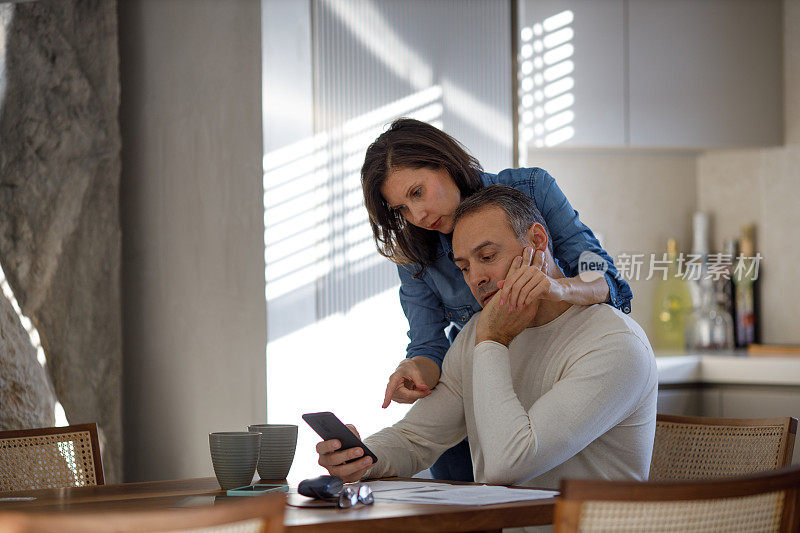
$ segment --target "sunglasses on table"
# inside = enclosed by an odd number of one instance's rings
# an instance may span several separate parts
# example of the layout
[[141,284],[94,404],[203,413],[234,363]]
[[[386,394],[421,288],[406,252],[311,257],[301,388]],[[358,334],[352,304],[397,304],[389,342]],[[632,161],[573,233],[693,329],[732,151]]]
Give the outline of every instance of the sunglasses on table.
[[345,486],[339,494],[337,505],[339,509],[346,509],[355,507],[360,503],[364,505],[371,505],[374,501],[374,496],[370,487],[366,484],[362,484],[357,486]]
[[364,484],[360,484],[356,486],[350,485],[344,486],[338,494],[332,496],[318,492],[314,487],[309,487],[310,492],[318,499],[334,502],[339,509],[347,509],[355,507],[359,504],[370,505],[374,503],[374,495],[369,485]]

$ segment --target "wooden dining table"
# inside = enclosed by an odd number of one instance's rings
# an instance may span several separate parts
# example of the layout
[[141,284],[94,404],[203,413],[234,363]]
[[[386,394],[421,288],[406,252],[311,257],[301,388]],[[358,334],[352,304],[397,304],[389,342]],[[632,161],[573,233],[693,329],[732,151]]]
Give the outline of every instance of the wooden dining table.
[[[555,498],[480,506],[420,504],[377,501],[373,504],[349,509],[296,507],[309,500],[291,490],[288,495],[284,523],[288,532],[342,532],[355,533],[372,531],[419,532],[453,532],[498,531],[502,528],[552,524]],[[0,513],[7,511],[40,512],[156,510],[160,509],[201,505],[223,504],[239,498],[227,496],[214,477],[68,488],[0,492]],[[281,483],[263,479],[260,483]]]

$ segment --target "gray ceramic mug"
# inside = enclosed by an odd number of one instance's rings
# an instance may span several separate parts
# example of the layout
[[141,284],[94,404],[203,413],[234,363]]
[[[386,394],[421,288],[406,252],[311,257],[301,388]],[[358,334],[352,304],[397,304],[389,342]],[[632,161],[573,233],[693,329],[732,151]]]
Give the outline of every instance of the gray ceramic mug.
[[236,488],[251,485],[259,457],[261,435],[257,432],[215,432],[209,434],[209,442],[212,462],[216,477],[222,489]]
[[250,432],[257,432],[261,434],[260,456],[257,467],[260,478],[266,480],[285,480],[293,462],[297,442],[298,426],[281,424],[255,424],[247,427]]

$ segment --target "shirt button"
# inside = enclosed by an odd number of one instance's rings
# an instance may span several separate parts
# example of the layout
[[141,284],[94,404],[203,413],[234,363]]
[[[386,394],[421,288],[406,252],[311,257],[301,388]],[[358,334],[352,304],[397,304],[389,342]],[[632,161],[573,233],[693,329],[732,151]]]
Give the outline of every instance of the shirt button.
[[630,313],[631,311],[631,307],[626,305],[623,309],[624,312],[626,313]]
[[447,314],[448,318],[452,318],[452,314],[451,312],[447,312]]
[[467,317],[466,315],[462,315],[461,318],[461,320],[465,322],[467,321]]

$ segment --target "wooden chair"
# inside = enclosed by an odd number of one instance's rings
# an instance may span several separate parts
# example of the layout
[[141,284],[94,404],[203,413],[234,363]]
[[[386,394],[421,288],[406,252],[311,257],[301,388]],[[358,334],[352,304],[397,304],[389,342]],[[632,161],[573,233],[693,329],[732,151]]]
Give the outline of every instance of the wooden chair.
[[286,496],[276,493],[252,497],[243,497],[235,501],[202,507],[165,509],[156,511],[131,511],[76,513],[70,512],[48,513],[0,512],[0,531],[10,533],[138,533],[179,531],[183,533],[278,533],[284,531],[283,520]]
[[798,422],[796,418],[750,419],[716,418],[664,415],[658,414],[649,479],[651,481],[710,479],[727,476],[737,476],[778,469],[791,464]]
[[554,531],[559,533],[582,532],[672,532],[687,533],[710,532],[800,532],[800,468],[789,468],[752,476],[702,481],[660,482],[641,482],[586,480],[564,480],[561,484],[561,494],[555,506]]
[[60,427],[44,428],[0,432],[0,492],[8,491],[87,486],[104,484],[103,472],[96,423]]

